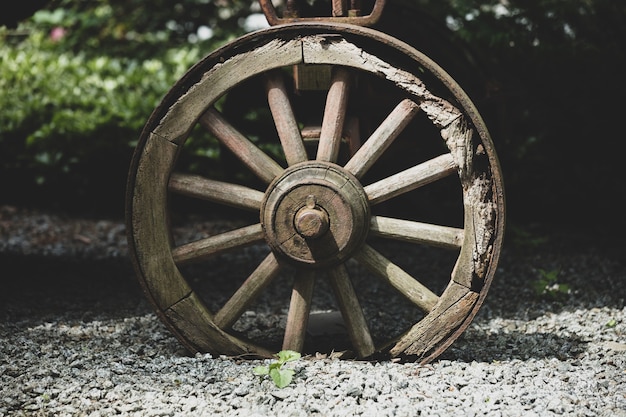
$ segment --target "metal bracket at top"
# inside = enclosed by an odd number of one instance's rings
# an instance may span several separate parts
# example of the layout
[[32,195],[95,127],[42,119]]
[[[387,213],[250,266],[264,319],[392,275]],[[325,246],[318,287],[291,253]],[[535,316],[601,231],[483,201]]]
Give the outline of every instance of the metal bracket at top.
[[302,17],[286,14],[282,17],[278,17],[276,10],[271,0],[259,0],[263,12],[267,19],[269,24],[273,26],[275,25],[300,22],[332,22],[352,24],[363,26],[372,26],[380,19],[386,0],[376,0],[372,10],[369,15],[361,16],[359,10],[352,9],[348,10],[342,10],[341,4],[345,4],[345,0],[333,0],[333,16],[323,17]]

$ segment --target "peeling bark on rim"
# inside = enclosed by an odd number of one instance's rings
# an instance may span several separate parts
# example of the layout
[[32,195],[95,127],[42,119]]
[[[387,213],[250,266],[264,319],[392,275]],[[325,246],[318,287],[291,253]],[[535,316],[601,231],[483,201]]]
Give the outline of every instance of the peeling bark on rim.
[[[483,302],[496,269],[504,232],[504,192],[499,164],[490,136],[477,110],[458,85],[432,61],[409,46],[380,32],[355,26],[335,24],[304,24],[279,26],[247,35],[216,51],[195,65],[171,90],[150,117],[139,140],[129,174],[127,192],[127,217],[130,251],[140,281],[162,320],[188,349],[228,355],[270,355],[269,349],[243,339],[230,331],[230,326],[280,271],[285,257],[278,248],[296,248],[308,244],[314,252],[306,256],[307,264],[316,264],[316,251],[324,251],[324,262],[318,266],[328,272],[354,347],[360,358],[380,353],[427,362],[437,357],[466,329]],[[260,213],[261,224],[275,213],[264,213],[267,195],[261,200],[261,191],[176,172],[177,156],[196,125],[203,125],[267,186],[272,198],[271,210],[281,210],[279,229],[292,217],[306,226],[306,233],[301,226],[287,232],[260,233],[260,225],[254,225],[188,245],[175,247],[169,224],[169,193],[178,193]],[[275,253],[264,260],[220,311],[210,311],[180,271],[178,263],[197,260],[259,241],[263,235]],[[353,288],[344,265],[349,256],[393,286],[426,313],[424,317],[398,336],[375,347],[358,299],[358,288]],[[320,130],[323,150],[307,161],[302,140],[284,85],[270,74],[275,70],[301,64],[338,67],[327,100],[327,112]],[[288,163],[304,169],[289,169],[275,162],[223,118],[214,106],[218,100],[242,82],[257,76],[265,80],[269,103]],[[357,155],[343,166],[337,159],[346,114],[346,102],[357,86],[351,84],[347,72],[378,77],[405,96]],[[370,221],[367,207],[439,180],[453,173],[459,176],[465,217],[463,229],[374,216]],[[419,109],[438,131],[449,152],[384,178],[375,184],[360,184],[361,177],[412,119]],[[369,229],[369,236],[458,249],[459,254],[444,292],[435,294],[363,241]],[[295,284],[283,348],[302,348],[313,287],[309,265],[298,264],[298,256],[291,256],[308,278]],[[337,221],[357,225],[341,239],[354,243],[333,262],[325,244],[316,246],[315,239],[334,239]],[[320,172],[326,167],[337,179],[328,182]],[[274,190],[275,184],[290,184],[288,190]],[[295,240],[284,247],[286,238]],[[296,200],[282,205],[282,199]]]

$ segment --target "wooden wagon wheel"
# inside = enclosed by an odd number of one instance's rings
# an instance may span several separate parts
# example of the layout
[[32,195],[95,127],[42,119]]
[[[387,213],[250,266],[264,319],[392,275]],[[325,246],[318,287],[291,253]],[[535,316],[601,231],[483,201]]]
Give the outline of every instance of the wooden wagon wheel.
[[[130,251],[141,283],[162,319],[189,350],[231,355],[271,355],[274,350],[242,337],[231,328],[282,270],[295,271],[282,347],[302,351],[317,274],[326,274],[344,320],[355,355],[362,358],[380,354],[430,361],[446,349],[467,327],[482,304],[494,274],[501,249],[504,227],[504,198],[500,169],[491,139],[478,112],[459,86],[435,63],[406,44],[375,30],[341,24],[305,23],[271,27],[235,40],[199,62],[173,87],[154,112],[143,130],[128,177],[127,216]],[[271,249],[228,299],[216,308],[208,308],[213,302],[197,292],[182,271],[181,266],[261,243]],[[191,242],[178,243],[172,238],[170,200],[180,194],[253,213],[257,220],[251,224]],[[371,334],[362,306],[367,304],[349,271],[351,265],[362,267],[423,312],[406,330],[381,342]],[[226,96],[244,82],[262,83],[284,159],[279,161],[260,149],[219,111]],[[263,185],[257,187],[180,172],[176,165],[182,149],[199,125],[230,150]],[[439,225],[376,213],[379,206],[448,178],[458,185],[462,224]],[[382,240],[453,249],[454,261],[442,286],[432,289],[373,247],[373,241]],[[303,138],[311,136],[299,119],[296,101],[306,101],[306,94],[294,96],[288,81],[295,66],[325,66],[333,69],[313,153]],[[383,159],[401,138],[413,148],[423,141],[409,126],[426,122],[435,134],[442,153],[404,165]],[[344,155],[348,119],[361,111],[374,128]],[[365,103],[369,82],[382,85],[371,104]],[[376,109],[384,111],[387,100],[392,102],[385,117],[376,120]],[[378,177],[369,175],[379,164],[386,167]],[[397,154],[409,159],[416,153],[401,149]]]

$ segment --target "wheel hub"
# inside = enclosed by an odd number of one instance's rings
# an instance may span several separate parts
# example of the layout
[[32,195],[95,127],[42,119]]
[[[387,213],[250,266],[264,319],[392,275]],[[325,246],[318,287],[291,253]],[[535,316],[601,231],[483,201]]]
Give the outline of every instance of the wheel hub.
[[261,209],[261,221],[268,244],[279,257],[298,264],[314,267],[326,266],[345,262],[364,241],[369,228],[370,214],[367,197],[358,180],[352,175],[335,164],[315,161],[294,165],[287,170],[268,187]]

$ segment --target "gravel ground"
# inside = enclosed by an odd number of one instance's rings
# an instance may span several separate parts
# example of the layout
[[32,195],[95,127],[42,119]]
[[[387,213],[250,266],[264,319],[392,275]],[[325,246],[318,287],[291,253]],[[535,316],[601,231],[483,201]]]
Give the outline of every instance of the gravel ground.
[[[414,363],[353,361],[311,356],[292,363],[295,374],[293,383],[281,390],[251,372],[261,362],[206,355],[188,355],[152,312],[135,279],[127,257],[123,222],[116,220],[83,219],[0,206],[0,264],[3,270],[0,297],[0,416],[101,416],[116,415],[139,416],[225,415],[232,416],[444,416],[452,415],[527,416],[626,416],[626,264],[624,244],[572,236],[510,233],[494,284],[481,311],[465,334],[435,362],[424,367]],[[536,284],[553,271],[559,271],[556,283],[550,283],[544,294]],[[193,233],[182,228],[179,233]]]

